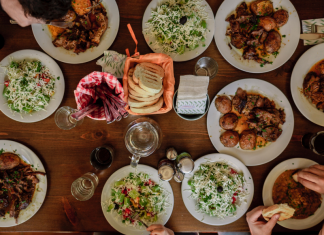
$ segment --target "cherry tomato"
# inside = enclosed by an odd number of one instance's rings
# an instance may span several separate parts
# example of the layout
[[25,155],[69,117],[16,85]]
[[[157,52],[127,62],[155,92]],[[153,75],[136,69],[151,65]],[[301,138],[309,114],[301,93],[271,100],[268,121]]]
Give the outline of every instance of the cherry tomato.
[[236,201],[236,199],[233,195],[232,199],[232,203],[233,205]]
[[4,81],[6,82],[4,83],[7,88],[9,85],[9,80],[6,80],[8,81]]
[[51,82],[50,81],[50,79],[46,78],[42,78],[45,83]]
[[237,174],[237,172],[233,169],[231,167],[231,169],[230,173],[233,174]]

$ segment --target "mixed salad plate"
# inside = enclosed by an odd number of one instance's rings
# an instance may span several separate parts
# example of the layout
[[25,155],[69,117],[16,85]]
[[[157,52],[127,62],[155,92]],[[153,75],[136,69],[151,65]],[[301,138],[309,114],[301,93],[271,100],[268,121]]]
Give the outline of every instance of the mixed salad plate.
[[[105,217],[110,225],[120,232],[124,234],[140,235],[149,234],[146,230],[144,223],[148,226],[155,223],[162,224],[166,224],[172,213],[174,202],[173,192],[169,182],[161,181],[158,176],[157,170],[151,167],[143,165],[138,165],[136,169],[135,169],[130,166],[126,166],[120,169],[110,176],[105,185],[102,192],[101,201],[102,209]],[[138,219],[134,219],[134,215],[138,215]]]
[[204,0],[166,0],[162,1],[158,0],[152,0],[148,6],[143,16],[142,27],[144,37],[150,48],[156,53],[161,53],[168,54],[175,62],[187,61],[195,58],[204,52],[208,47],[212,41],[214,33],[215,25],[213,12],[208,3]]
[[204,156],[195,161],[195,166],[194,171],[190,174],[186,175],[181,188],[183,202],[190,213],[193,216],[198,220],[209,225],[225,225],[234,222],[244,215],[248,209],[252,201],[254,193],[254,186],[252,177],[249,171],[244,164],[235,158],[225,154],[210,154],[205,156]]
[[65,86],[63,74],[61,70],[54,60],[44,53],[34,50],[22,50],[13,53],[4,58],[0,63],[0,89],[2,93],[0,97],[0,110],[8,117],[16,121],[28,123],[41,121],[51,115],[59,106],[64,96]]

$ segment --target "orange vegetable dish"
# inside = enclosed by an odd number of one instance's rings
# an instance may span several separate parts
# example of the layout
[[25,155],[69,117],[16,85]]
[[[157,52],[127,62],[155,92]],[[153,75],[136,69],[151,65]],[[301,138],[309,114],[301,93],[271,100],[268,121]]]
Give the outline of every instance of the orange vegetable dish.
[[88,49],[99,45],[101,38],[107,29],[108,27],[108,20],[107,13],[105,9],[101,3],[99,5],[91,9],[86,9],[98,3],[98,0],[93,1],[91,5],[90,0],[72,0],[72,7],[74,9],[69,11],[66,16],[58,20],[59,21],[74,22],[73,27],[64,29],[53,26],[48,26],[49,29],[54,39],[53,43],[55,47],[62,47],[67,50],[70,50],[77,54],[84,52]]

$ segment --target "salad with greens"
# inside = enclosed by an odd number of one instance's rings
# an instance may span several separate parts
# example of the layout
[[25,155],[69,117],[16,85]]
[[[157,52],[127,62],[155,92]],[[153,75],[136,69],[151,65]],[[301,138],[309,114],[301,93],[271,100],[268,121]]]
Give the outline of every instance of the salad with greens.
[[22,61],[16,61],[12,60],[9,65],[5,67],[7,72],[8,80],[5,81],[4,86],[3,94],[7,100],[8,107],[12,110],[19,113],[31,113],[37,111],[44,110],[49,103],[51,98],[55,92],[55,79],[46,66],[42,65],[41,61],[37,60],[29,61],[24,60]]
[[188,181],[190,187],[192,192],[190,197],[197,200],[197,212],[205,213],[211,216],[222,218],[229,216],[235,216],[238,207],[247,200],[248,193],[244,186],[246,183],[243,173],[239,173],[228,165],[229,164],[218,162],[201,164],[198,171],[194,173],[193,178]]
[[140,221],[136,221],[132,218],[134,214],[139,214],[139,219],[148,225],[158,221],[160,215],[165,212],[165,209],[168,205],[168,195],[166,191],[159,185],[154,182],[150,179],[148,174],[142,173],[130,173],[127,177],[115,182],[111,190],[111,196],[108,202],[107,212],[117,212],[118,216],[117,219],[120,219],[126,225],[138,226],[142,226],[142,223]]
[[157,50],[164,50],[162,51],[169,54],[171,53],[182,54],[187,50],[193,50],[202,45],[204,47],[206,38],[209,31],[207,28],[207,24],[208,14],[205,9],[206,2],[201,0],[167,0],[157,7],[157,9],[151,12],[151,19],[146,23],[146,27],[143,32],[147,41],[150,41],[149,37],[156,39],[148,43]]

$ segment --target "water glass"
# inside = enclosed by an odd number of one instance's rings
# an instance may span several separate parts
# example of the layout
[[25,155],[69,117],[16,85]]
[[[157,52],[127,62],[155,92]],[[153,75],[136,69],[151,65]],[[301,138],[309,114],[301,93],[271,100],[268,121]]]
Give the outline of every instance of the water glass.
[[72,183],[71,190],[72,195],[78,200],[80,201],[84,201],[88,200],[92,197],[99,182],[99,180],[96,174],[90,172],[85,174],[84,175],[77,179]]
[[305,134],[302,138],[302,145],[306,148],[311,150],[315,153],[319,155],[324,156],[324,131],[320,131],[322,132],[313,133],[309,133]]
[[69,130],[73,128],[82,124],[83,120],[78,121],[70,116],[74,113],[78,111],[78,110],[67,106],[63,106],[56,111],[54,119],[55,119],[55,122],[58,127],[64,130]]
[[216,61],[212,58],[208,57],[201,57],[203,58],[199,59],[195,66],[195,74],[198,76],[209,76],[209,79],[211,79],[215,77],[217,75],[218,71],[218,65]]

